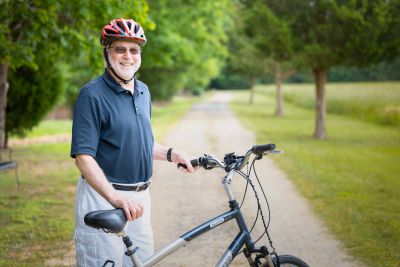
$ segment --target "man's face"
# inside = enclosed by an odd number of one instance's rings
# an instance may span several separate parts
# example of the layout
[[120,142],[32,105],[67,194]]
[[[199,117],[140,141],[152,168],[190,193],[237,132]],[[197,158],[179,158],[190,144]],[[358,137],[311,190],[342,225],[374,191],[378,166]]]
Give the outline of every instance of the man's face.
[[141,60],[140,47],[138,44],[130,42],[120,41],[116,41],[111,44],[109,51],[109,59],[110,63],[118,75],[122,78],[127,80],[131,79],[134,74],[139,68],[141,64]]

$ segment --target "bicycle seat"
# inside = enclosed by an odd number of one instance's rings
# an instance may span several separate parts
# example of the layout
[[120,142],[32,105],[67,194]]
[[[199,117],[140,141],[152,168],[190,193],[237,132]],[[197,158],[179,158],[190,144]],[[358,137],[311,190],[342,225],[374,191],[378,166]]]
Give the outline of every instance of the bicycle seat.
[[86,214],[84,218],[85,224],[91,227],[105,230],[109,232],[116,233],[121,232],[124,228],[127,221],[124,211],[121,209],[113,209],[111,210],[106,210],[94,211]]

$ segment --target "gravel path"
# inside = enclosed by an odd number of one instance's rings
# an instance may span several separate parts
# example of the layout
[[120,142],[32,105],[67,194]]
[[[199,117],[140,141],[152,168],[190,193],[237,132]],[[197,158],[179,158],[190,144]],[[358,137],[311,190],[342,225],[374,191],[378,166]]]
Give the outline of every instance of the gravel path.
[[[308,262],[310,266],[334,267],[360,266],[352,262],[351,258],[343,252],[338,241],[332,237],[319,219],[315,217],[309,205],[297,192],[293,185],[286,177],[273,163],[270,159],[265,157],[255,165],[270,203],[272,215],[270,229],[271,236],[278,253],[295,255]],[[182,174],[168,162],[156,162],[151,190],[153,207],[152,212],[156,249],[161,247],[197,225],[219,214],[228,210],[226,194],[221,184],[223,174],[221,170],[206,171],[200,170],[194,174]],[[212,154],[221,159],[225,153],[232,152],[243,153],[255,143],[255,138],[253,134],[242,127],[238,121],[227,108],[226,104],[230,99],[230,95],[226,93],[218,93],[211,101],[196,105],[174,129],[165,140],[166,145],[191,153],[196,157],[205,153]],[[200,266],[205,267],[214,266],[237,233],[235,222],[231,221],[190,242],[188,246],[179,250],[174,254],[160,262],[157,266],[169,267],[174,266]],[[256,213],[256,207],[253,195],[249,191],[243,210],[250,225]],[[242,178],[235,176],[233,184],[237,199],[240,201],[245,184]],[[231,266],[244,266],[245,260],[241,255],[236,258]],[[256,228],[255,233],[261,232],[261,223]],[[267,244],[266,238],[261,240]]]

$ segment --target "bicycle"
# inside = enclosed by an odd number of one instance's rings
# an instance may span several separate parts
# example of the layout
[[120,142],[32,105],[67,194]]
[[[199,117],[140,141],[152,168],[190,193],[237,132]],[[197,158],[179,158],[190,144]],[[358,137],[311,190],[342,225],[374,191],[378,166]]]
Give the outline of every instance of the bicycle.
[[[127,249],[125,254],[130,257],[135,267],[148,267],[154,265],[180,248],[186,245],[195,238],[207,232],[212,229],[229,221],[235,219],[240,231],[231,243],[216,265],[216,267],[220,267],[229,266],[235,257],[242,253],[247,259],[249,266],[256,267],[273,267],[284,266],[309,267],[304,261],[297,257],[289,255],[278,255],[274,247],[268,231],[269,221],[266,223],[258,195],[257,191],[250,177],[252,169],[254,173],[263,194],[265,201],[268,203],[265,193],[258,178],[254,165],[256,160],[260,160],[264,155],[284,153],[280,150],[276,150],[275,144],[267,144],[263,145],[255,145],[247,151],[244,156],[239,156],[233,153],[226,154],[222,162],[211,155],[205,155],[197,159],[192,160],[191,163],[194,167],[200,166],[207,170],[218,168],[224,169],[227,174],[223,178],[222,183],[229,200],[229,204],[230,210],[211,219],[187,232],[175,240],[166,245],[143,262],[135,254],[139,248],[134,247],[130,239],[123,230],[127,221],[123,210],[119,209],[96,211],[91,212],[86,215],[84,219],[87,225],[122,237],[124,243]],[[256,218],[250,231],[247,225],[240,209],[245,199],[248,185],[253,189],[258,205],[258,209]],[[231,184],[235,173],[237,173],[247,181],[246,188],[243,198],[240,205],[236,200],[231,188]],[[261,217],[264,229],[264,233],[255,241],[252,240],[251,233],[259,217]],[[266,246],[257,247],[256,244],[264,235],[266,234],[272,251],[270,252]],[[246,173],[241,170],[249,163],[252,154],[254,157]],[[103,267],[109,264],[115,265],[109,260],[104,263]],[[178,164],[178,167],[187,167],[182,164]]]

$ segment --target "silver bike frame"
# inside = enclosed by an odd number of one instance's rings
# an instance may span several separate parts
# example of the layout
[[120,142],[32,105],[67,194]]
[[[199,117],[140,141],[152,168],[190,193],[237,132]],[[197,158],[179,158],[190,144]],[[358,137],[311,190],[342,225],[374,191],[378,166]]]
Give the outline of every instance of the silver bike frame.
[[[177,239],[171,242],[166,245],[143,262],[134,253],[130,256],[135,267],[149,267],[154,265],[166,257],[180,248],[185,246],[193,239],[216,227],[233,219],[236,219],[240,230],[240,232],[232,242],[229,247],[215,266],[218,267],[228,266],[244,244],[251,247],[254,245],[251,240],[249,231],[240,210],[237,205],[237,208],[233,208],[229,211],[222,214],[194,228]],[[236,170],[232,170],[227,173],[227,175],[223,178],[222,183],[229,199],[230,203],[235,203],[237,204],[231,188],[232,178]],[[133,251],[133,246],[127,249],[129,251]],[[252,259],[248,258],[249,263],[252,264]],[[120,235],[124,235],[122,232]]]

